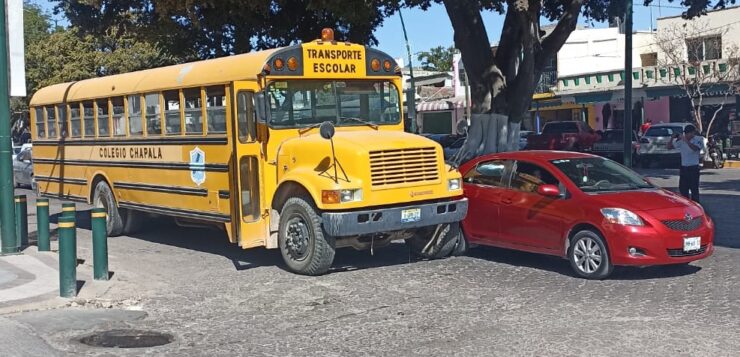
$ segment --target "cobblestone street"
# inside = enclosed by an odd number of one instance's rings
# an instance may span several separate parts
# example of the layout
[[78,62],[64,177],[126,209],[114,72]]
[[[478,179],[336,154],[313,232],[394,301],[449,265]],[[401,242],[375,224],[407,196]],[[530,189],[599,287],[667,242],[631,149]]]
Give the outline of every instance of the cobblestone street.
[[[332,273],[318,277],[299,276],[283,270],[279,252],[259,249],[245,251],[227,243],[225,236],[213,231],[181,228],[158,221],[158,226],[136,236],[109,239],[111,280],[102,291],[99,282],[83,287],[73,307],[0,316],[31,331],[46,342],[52,354],[110,354],[112,350],[90,348],[70,340],[96,330],[125,326],[174,334],[174,343],[145,350],[115,350],[115,355],[148,355],[337,356],[374,355],[386,356],[561,355],[645,355],[740,356],[740,221],[740,170],[705,171],[703,176],[703,203],[717,223],[716,252],[711,258],[680,267],[618,268],[608,281],[589,281],[575,278],[566,260],[499,249],[475,249],[467,256],[434,261],[413,260],[403,243],[374,251],[339,250]],[[101,312],[120,313],[119,309],[145,312],[133,317],[99,318],[100,324],[78,324],[79,313]],[[642,172],[666,188],[678,186],[674,170],[652,170]],[[90,232],[82,228],[78,233],[79,257],[91,265]],[[80,274],[77,279],[91,281],[91,276]]]

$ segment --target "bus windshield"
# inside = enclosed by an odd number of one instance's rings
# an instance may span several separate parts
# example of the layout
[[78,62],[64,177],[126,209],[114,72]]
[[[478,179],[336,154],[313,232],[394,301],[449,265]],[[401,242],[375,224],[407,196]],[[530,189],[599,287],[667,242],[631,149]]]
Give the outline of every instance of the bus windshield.
[[303,127],[318,124],[328,120],[338,126],[379,125],[396,124],[400,123],[400,103],[398,91],[391,81],[365,80],[288,80],[272,82],[267,89],[271,114],[270,123],[271,127],[286,128]]

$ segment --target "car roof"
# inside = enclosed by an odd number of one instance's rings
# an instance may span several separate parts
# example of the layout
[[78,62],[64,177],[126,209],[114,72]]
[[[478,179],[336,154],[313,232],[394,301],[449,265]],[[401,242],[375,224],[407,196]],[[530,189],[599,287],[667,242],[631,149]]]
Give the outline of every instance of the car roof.
[[674,122],[672,123],[663,123],[655,124],[651,125],[651,128],[656,127],[658,127],[683,126],[691,125],[693,123],[681,122]]
[[536,161],[549,161],[563,159],[571,159],[586,158],[599,157],[589,154],[581,153],[577,152],[563,151],[539,150],[526,150],[522,151],[495,153],[481,156],[482,160],[491,159],[529,160]]

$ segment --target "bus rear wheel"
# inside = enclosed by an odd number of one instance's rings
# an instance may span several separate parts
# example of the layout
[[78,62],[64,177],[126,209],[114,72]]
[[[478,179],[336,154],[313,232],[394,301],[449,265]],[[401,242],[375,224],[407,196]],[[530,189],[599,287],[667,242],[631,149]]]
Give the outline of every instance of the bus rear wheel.
[[93,206],[97,208],[105,208],[107,215],[107,230],[108,236],[118,236],[122,234],[124,226],[124,220],[121,213],[122,213],[118,208],[111,189],[105,181],[99,181],[94,189],[93,198]]
[[332,265],[335,253],[335,239],[324,232],[321,223],[321,218],[310,199],[299,197],[289,198],[283,207],[280,217],[278,241],[282,256],[289,269],[296,273],[306,275],[320,275],[326,273]]

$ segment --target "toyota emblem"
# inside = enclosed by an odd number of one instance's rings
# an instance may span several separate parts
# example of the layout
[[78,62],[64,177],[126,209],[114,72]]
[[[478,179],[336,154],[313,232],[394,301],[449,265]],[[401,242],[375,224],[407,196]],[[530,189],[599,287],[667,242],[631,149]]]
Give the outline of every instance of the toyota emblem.
[[685,215],[685,219],[688,223],[689,222],[694,219],[693,218],[690,213],[687,212]]

